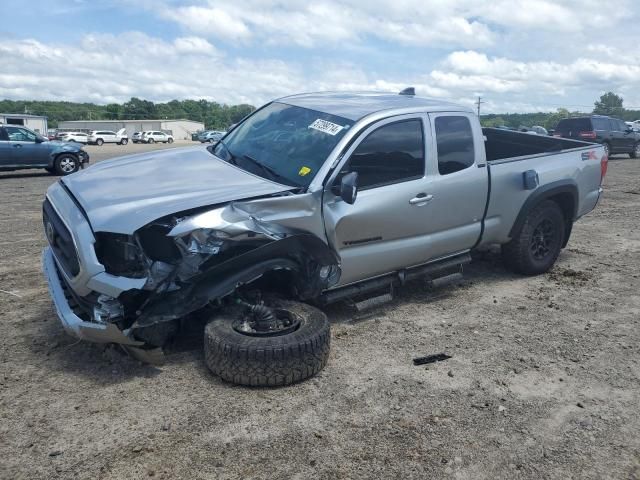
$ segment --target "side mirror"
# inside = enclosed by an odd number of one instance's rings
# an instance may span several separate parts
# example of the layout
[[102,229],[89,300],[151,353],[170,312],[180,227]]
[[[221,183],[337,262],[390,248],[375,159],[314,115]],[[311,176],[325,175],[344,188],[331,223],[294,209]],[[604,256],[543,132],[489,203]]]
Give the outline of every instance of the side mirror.
[[35,141],[35,143],[42,143],[46,141],[43,137],[39,136],[36,136]]
[[356,201],[358,189],[358,172],[352,172],[343,176],[341,180],[340,189],[340,196],[347,204],[352,204]]

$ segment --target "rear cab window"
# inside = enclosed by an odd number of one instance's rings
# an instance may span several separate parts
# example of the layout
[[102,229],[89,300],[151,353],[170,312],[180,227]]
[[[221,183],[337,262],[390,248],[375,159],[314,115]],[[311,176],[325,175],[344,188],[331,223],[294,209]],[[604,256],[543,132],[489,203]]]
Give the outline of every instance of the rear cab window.
[[439,175],[446,175],[460,171],[470,167],[475,163],[475,155],[473,134],[470,122],[468,118],[464,116],[439,116],[435,118],[435,126],[438,166]]

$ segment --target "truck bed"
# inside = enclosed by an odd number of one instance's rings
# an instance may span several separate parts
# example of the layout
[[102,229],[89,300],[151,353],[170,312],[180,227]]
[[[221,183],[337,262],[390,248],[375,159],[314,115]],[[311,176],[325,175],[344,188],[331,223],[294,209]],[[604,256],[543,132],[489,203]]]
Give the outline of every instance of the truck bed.
[[485,139],[486,160],[490,162],[509,161],[522,157],[547,154],[552,153],[557,153],[578,148],[588,148],[591,144],[585,142],[557,137],[537,135],[495,128],[482,128]]
[[[575,186],[575,211],[570,212],[573,221],[593,209],[598,199],[600,191],[601,169],[600,161],[604,154],[602,145],[560,138],[542,136],[491,128],[484,128],[483,133],[486,138],[485,144],[489,182],[489,196],[483,227],[482,243],[506,243],[510,238],[511,231],[519,214],[530,196],[535,196],[550,189],[560,188],[565,194]],[[531,190],[526,188],[523,182],[523,173],[532,170],[538,178],[538,186]]]

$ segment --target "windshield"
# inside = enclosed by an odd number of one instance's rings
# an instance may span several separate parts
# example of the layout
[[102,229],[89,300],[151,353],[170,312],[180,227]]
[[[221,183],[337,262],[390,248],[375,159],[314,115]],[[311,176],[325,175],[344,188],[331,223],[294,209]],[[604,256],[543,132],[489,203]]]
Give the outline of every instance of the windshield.
[[218,157],[253,173],[277,182],[298,187],[306,188],[336,145],[352,125],[352,121],[333,115],[290,105],[274,102],[259,110],[237,127],[222,141],[217,144],[213,152]]

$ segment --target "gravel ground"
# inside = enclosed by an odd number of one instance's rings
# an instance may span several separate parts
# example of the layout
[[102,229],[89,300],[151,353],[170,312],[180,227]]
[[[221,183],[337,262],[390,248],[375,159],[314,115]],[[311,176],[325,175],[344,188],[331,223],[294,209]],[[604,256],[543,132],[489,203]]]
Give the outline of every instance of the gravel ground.
[[[77,341],[65,334],[54,314],[40,270],[40,252],[45,243],[39,218],[43,193],[55,177],[35,171],[0,173],[0,405],[0,477],[9,479],[64,478],[453,478],[464,479],[525,478],[640,478],[640,354],[639,350],[640,288],[640,161],[620,157],[610,161],[605,194],[597,209],[575,225],[571,241],[551,273],[528,279],[505,272],[495,251],[480,252],[460,284],[429,291],[414,283],[392,304],[374,311],[368,318],[354,321],[346,306],[326,310],[332,322],[332,351],[327,368],[312,380],[281,389],[253,389],[229,385],[207,373],[198,341],[172,351],[161,369],[138,363],[116,349]],[[94,161],[114,155],[166,146],[87,147]],[[446,351],[452,359],[425,367],[412,366],[413,357]]]

